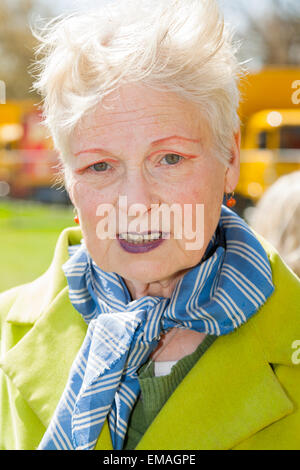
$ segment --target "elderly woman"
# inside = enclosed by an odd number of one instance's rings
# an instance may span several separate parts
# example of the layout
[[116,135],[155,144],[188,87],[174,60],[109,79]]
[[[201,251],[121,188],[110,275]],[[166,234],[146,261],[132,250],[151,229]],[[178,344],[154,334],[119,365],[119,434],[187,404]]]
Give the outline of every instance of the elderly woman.
[[45,119],[63,163],[66,187],[77,213],[75,219],[81,226],[65,230],[59,238],[51,266],[45,274],[32,283],[12,289],[1,296],[1,389],[0,446],[5,449],[300,449],[300,350],[299,282],[270,245],[256,236],[239,216],[223,205],[224,193],[231,207],[239,173],[239,133],[237,81],[241,71],[228,33],[214,0],[120,0],[101,3],[97,11],[78,13],[51,23],[42,35],[40,69],[36,86],[44,96]]

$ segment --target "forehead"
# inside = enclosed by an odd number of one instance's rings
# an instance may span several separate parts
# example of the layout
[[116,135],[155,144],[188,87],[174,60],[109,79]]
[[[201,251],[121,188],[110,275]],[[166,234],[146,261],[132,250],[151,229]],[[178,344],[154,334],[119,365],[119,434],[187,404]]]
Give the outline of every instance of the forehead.
[[154,90],[145,86],[133,84],[124,86],[110,95],[92,111],[86,114],[82,119],[79,126],[75,130],[72,140],[73,150],[80,151],[85,145],[87,140],[104,145],[129,141],[140,139],[146,143],[155,140],[179,133],[188,138],[200,138],[204,132],[205,128],[198,109],[194,104],[187,101],[173,92]]

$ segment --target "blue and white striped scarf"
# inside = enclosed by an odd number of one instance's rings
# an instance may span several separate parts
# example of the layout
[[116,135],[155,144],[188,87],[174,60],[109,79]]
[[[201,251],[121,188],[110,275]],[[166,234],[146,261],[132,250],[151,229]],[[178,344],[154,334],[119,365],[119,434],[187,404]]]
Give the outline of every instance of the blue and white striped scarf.
[[40,444],[38,449],[81,449],[92,450],[95,446],[104,422],[108,418],[113,448],[122,449],[130,413],[140,392],[137,371],[157,346],[161,332],[174,327],[186,328],[214,335],[223,335],[231,332],[247,321],[266,301],[274,289],[269,261],[264,250],[252,232],[242,219],[228,208],[222,206],[220,221],[216,232],[207,249],[205,258],[181,278],[170,298],[146,296],[132,301],[124,280],[117,274],[104,272],[94,263],[83,244],[72,249],[74,253],[63,267],[68,281],[70,300],[88,324],[87,334],[71,369],[67,384],[50,424]]

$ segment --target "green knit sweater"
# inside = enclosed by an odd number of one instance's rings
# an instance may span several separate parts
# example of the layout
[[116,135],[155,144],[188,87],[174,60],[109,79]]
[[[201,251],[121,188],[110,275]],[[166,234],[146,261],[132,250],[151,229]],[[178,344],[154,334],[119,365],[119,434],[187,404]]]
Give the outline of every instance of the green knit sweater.
[[172,368],[170,374],[163,376],[156,377],[154,374],[154,363],[151,359],[138,370],[138,378],[141,390],[139,397],[132,411],[129,421],[127,435],[124,444],[123,450],[134,449],[149,426],[173,392],[186,375],[205,352],[208,348],[217,338],[217,336],[207,335],[204,340],[193,353],[179,360]]

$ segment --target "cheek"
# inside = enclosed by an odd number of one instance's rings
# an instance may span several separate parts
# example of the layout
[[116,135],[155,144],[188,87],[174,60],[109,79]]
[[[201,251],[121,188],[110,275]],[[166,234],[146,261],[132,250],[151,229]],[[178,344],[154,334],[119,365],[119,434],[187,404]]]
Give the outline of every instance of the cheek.
[[99,204],[99,195],[97,190],[90,188],[86,185],[76,181],[72,189],[73,200],[74,204],[78,211],[81,220],[91,220],[96,214],[97,205]]
[[114,204],[114,200],[113,195],[110,191],[97,189],[91,185],[79,181],[75,181],[72,186],[71,189],[72,200],[81,217],[82,221],[91,221],[96,220],[97,216],[96,215],[98,206],[101,204],[108,204],[106,203]]
[[[217,226],[220,216],[220,212],[223,199],[224,176],[225,172],[222,167],[215,167],[211,168],[207,168],[196,177],[193,175],[185,186],[185,190],[181,189],[176,196],[177,200],[181,202],[182,208],[186,204],[192,205],[192,215],[189,223],[195,233],[200,233],[200,231],[204,230],[204,244],[207,245]],[[196,210],[196,204],[203,204],[204,208],[204,219],[202,219],[202,213],[201,208]]]
[[184,204],[203,204],[207,207],[213,206],[218,201],[222,201],[223,195],[224,177],[222,173],[212,171],[210,174],[202,174],[198,177],[192,177],[183,185],[173,191],[172,192],[172,197],[176,197],[177,200]]
[[92,257],[99,265],[103,265],[106,252],[111,240],[102,240],[99,244],[99,237],[97,231],[98,224],[101,220],[101,216],[97,215],[97,210],[101,204],[113,204],[113,200],[110,196],[110,194],[107,190],[103,191],[96,189],[91,185],[77,181],[72,187],[73,201],[79,216],[81,230],[88,250]]

